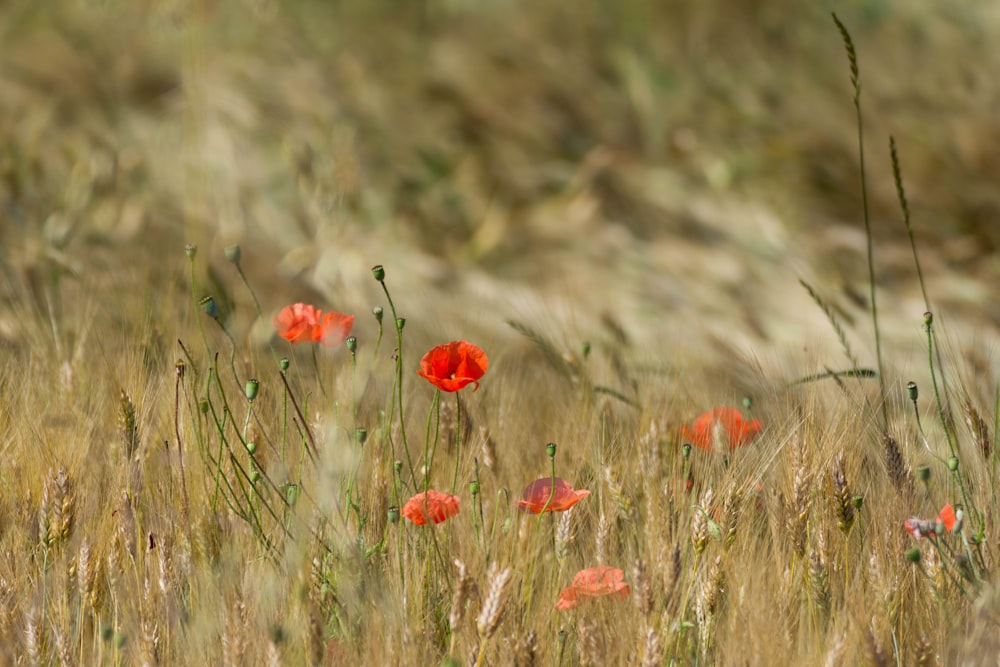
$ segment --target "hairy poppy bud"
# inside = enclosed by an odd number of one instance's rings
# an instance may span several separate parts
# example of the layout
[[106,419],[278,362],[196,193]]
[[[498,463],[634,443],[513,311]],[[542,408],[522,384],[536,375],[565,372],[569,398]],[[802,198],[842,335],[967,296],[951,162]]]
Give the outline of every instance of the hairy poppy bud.
[[947,463],[949,470],[953,472],[957,472],[959,465],[959,460],[957,456],[949,458]]
[[258,394],[260,384],[258,380],[254,378],[250,378],[245,385],[245,395],[249,402],[254,401]]
[[350,336],[345,340],[345,344],[347,348],[352,355],[356,353],[357,347],[357,340],[355,336]]
[[397,318],[396,321],[396,327],[398,331],[402,331],[405,326],[406,321],[405,318]]
[[186,244],[185,247],[185,253],[188,258],[192,259],[196,256],[197,250],[197,246],[194,244]]
[[398,524],[400,520],[400,511],[397,506],[393,506],[387,509],[387,517],[390,523],[394,524]]
[[378,322],[381,323],[383,319],[383,314],[384,312],[382,306],[375,306],[372,310],[373,315]]
[[239,264],[241,257],[241,247],[237,244],[225,246],[224,253],[227,260],[234,264]]
[[199,410],[202,414],[207,414],[209,410],[209,402],[205,399],[201,399],[198,404]]
[[907,382],[907,392],[909,397],[911,401],[917,401],[918,397],[918,387],[916,383],[912,381]]
[[548,443],[546,446],[546,452],[550,459],[554,458],[556,454],[557,447],[556,443]]
[[584,360],[588,359],[591,351],[591,344],[589,341],[585,341],[582,345],[582,353]]
[[930,480],[931,472],[930,468],[926,465],[918,466],[917,472],[917,476],[920,481],[926,483]]
[[282,373],[286,372],[290,365],[289,358],[285,357],[279,360],[279,368]]
[[297,501],[298,496],[299,492],[299,487],[295,484],[289,484],[286,491],[286,499],[289,505],[294,506]]
[[356,428],[355,433],[355,438],[358,443],[363,446],[367,440],[368,432],[366,428]]
[[480,484],[477,480],[472,480],[469,485],[470,489],[470,495],[474,496],[478,495],[480,491]]
[[859,496],[854,496],[852,500],[852,504],[855,510],[859,510],[863,507],[864,501],[863,496],[857,495]]
[[929,327],[933,322],[933,316],[932,312],[928,311],[924,313],[923,318],[924,324]]
[[393,463],[393,467],[394,473],[398,476],[402,470],[403,462],[400,460],[395,460]]
[[256,443],[251,441],[246,443],[246,448],[249,454],[253,455],[256,451],[257,447]]
[[385,277],[385,271],[382,265],[379,264],[372,267],[372,272],[375,279],[379,282],[383,282]]
[[261,474],[258,470],[253,470],[250,474],[250,480],[252,484],[256,484],[261,478]]
[[921,559],[921,552],[919,548],[915,547],[910,549],[906,553],[906,557],[908,561],[914,564],[920,563]]
[[199,302],[199,306],[203,312],[214,319],[218,319],[219,313],[216,303],[213,297],[209,295],[202,298]]
[[682,453],[682,457],[685,459],[689,458],[691,453],[692,447],[690,444],[684,444],[681,449]]

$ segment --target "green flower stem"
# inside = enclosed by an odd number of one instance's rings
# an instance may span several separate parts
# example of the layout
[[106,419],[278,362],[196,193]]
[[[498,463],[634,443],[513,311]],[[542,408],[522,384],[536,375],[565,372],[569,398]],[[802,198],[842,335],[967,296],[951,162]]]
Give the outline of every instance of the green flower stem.
[[[424,492],[429,489],[430,476],[439,440],[440,414],[440,403],[441,389],[436,389],[433,396],[427,419],[425,431],[424,466],[425,466],[423,488]],[[434,424],[434,430],[433,445],[431,445],[431,431],[432,417]],[[454,489],[452,493],[454,496]]]
[[456,441],[455,464],[453,480],[450,494],[454,495],[456,490],[461,456],[462,441],[461,418],[461,403],[458,392],[455,392],[456,402]]

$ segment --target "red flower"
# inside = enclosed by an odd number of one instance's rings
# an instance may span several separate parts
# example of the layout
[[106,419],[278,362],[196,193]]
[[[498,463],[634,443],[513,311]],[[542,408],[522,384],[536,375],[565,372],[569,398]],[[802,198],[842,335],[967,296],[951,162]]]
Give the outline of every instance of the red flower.
[[440,389],[447,392],[456,392],[472,382],[478,390],[478,381],[487,370],[488,360],[484,350],[466,341],[453,341],[446,344],[437,346],[428,351],[421,360],[418,374]]
[[354,317],[333,311],[328,312],[324,315],[322,311],[309,304],[295,303],[282,309],[273,321],[278,335],[292,343],[305,342],[317,342],[328,347],[335,347],[343,343],[349,335],[353,325]]
[[569,509],[581,500],[590,494],[590,490],[576,490],[562,478],[555,478],[555,491],[552,495],[552,501],[545,507],[552,490],[552,477],[545,477],[536,480],[528,485],[522,493],[522,499],[517,502],[517,506],[523,510],[537,514],[542,513],[544,507],[545,512],[564,511]]
[[427,523],[428,519],[435,524],[443,522],[459,513],[459,497],[433,490],[428,490],[427,492],[416,494],[405,503],[401,511],[402,516],[408,519],[416,525],[423,525]]
[[623,599],[629,595],[630,587],[624,580],[624,573],[621,569],[607,566],[583,569],[576,574],[571,585],[561,591],[555,608],[559,610],[566,610],[574,608],[582,602],[582,598],[613,595],[618,599]]
[[704,413],[697,418],[690,427],[685,425],[680,428],[682,437],[704,450],[711,451],[715,448],[716,442],[720,442],[724,448],[734,449],[750,443],[762,429],[761,421],[745,419],[737,409],[727,407],[719,407]]
[[937,537],[945,532],[950,532],[961,527],[962,515],[961,509],[957,513],[952,505],[948,504],[943,507],[934,521],[923,520],[916,517],[910,517],[904,521],[904,528],[916,539]]

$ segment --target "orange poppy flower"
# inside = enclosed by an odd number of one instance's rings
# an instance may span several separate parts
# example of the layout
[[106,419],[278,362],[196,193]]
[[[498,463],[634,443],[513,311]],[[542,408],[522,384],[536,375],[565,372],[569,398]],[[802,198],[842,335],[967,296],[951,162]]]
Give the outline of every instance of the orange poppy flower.
[[335,347],[344,342],[349,335],[353,325],[354,317],[333,311],[325,313],[309,304],[296,303],[282,309],[273,321],[277,334],[292,343],[305,342],[317,342],[328,347]]
[[963,516],[961,510],[956,511],[950,503],[942,508],[935,521],[922,520],[917,517],[910,517],[904,521],[904,527],[911,535],[917,539],[937,537],[945,532],[950,532],[960,527]]
[[453,341],[446,344],[437,346],[428,351],[421,360],[418,374],[440,389],[447,392],[456,392],[471,383],[478,389],[478,381],[487,370],[488,360],[484,351],[476,345],[463,341]]
[[691,426],[685,425],[680,428],[682,437],[704,450],[709,451],[715,449],[716,443],[720,443],[723,448],[734,449],[750,443],[758,434],[762,428],[761,421],[745,419],[738,410],[728,407],[719,407],[704,413],[695,419]]
[[579,605],[584,598],[589,598],[613,595],[620,600],[630,595],[630,587],[624,580],[624,572],[618,568],[606,566],[599,566],[579,571],[575,576],[571,585],[561,591],[555,608],[559,610],[569,610]]
[[[564,511],[569,509],[581,500],[590,494],[590,490],[576,490],[565,480],[561,478],[555,478],[555,490],[552,494],[552,477],[545,477],[536,480],[528,485],[523,491],[521,500],[517,501],[517,506],[525,511],[537,514],[542,513],[543,509],[547,512]],[[551,503],[546,506],[551,493],[552,497]]]
[[428,490],[427,492],[416,494],[405,503],[401,511],[402,516],[408,519],[416,525],[425,525],[429,520],[435,524],[443,522],[459,513],[459,497],[433,490]]

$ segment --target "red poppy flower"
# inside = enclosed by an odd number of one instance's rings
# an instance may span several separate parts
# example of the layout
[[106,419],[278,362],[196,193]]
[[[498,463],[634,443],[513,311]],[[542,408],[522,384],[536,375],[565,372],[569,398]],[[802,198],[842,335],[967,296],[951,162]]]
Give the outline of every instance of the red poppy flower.
[[567,610],[578,606],[584,598],[588,598],[613,595],[618,599],[623,599],[629,595],[630,587],[624,580],[624,572],[618,568],[606,566],[599,566],[579,571],[575,576],[571,585],[561,591],[556,607],[559,610]]
[[428,519],[435,524],[443,522],[459,513],[459,497],[433,490],[428,490],[427,492],[416,494],[405,503],[401,511],[402,516],[408,519],[416,525],[423,525],[427,523]]
[[[567,510],[590,494],[590,490],[575,490],[568,482],[561,478],[555,478],[555,491],[552,495],[552,477],[545,477],[536,480],[528,485],[522,493],[522,499],[517,502],[517,506],[522,510],[537,514],[543,511],[550,512]],[[553,496],[550,504],[546,507],[550,494]]]
[[478,389],[478,381],[487,370],[488,360],[484,351],[475,345],[464,341],[453,341],[446,344],[437,346],[427,352],[421,360],[418,374],[440,389],[447,392],[456,392],[471,383]]
[[935,521],[923,520],[917,517],[910,517],[904,521],[904,528],[916,539],[937,537],[945,532],[950,532],[961,526],[962,514],[960,509],[957,513],[952,504],[943,506]]
[[353,325],[354,317],[333,311],[325,313],[309,304],[295,303],[282,309],[273,321],[278,335],[292,343],[305,342],[317,342],[328,347],[335,347],[344,342],[349,335]]
[[719,407],[704,413],[697,418],[690,427],[686,425],[682,426],[681,431],[682,437],[704,450],[712,451],[718,441],[724,448],[735,449],[749,443],[755,438],[762,428],[761,422],[757,420],[749,420],[744,418],[738,410],[728,407]]

